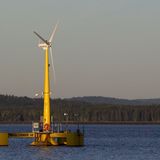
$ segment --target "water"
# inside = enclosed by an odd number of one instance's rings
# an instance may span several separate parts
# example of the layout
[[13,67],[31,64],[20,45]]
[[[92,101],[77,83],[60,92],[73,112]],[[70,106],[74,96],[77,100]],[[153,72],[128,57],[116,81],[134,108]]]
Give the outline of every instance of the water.
[[[32,139],[9,139],[9,147],[0,147],[0,160],[60,160],[160,160],[160,125],[85,125],[85,147],[70,147],[62,146],[54,147],[56,146],[46,147],[34,147],[29,145],[32,141]],[[0,131],[18,132],[19,131],[31,131],[31,125],[0,125]],[[75,128],[75,125],[70,127]]]

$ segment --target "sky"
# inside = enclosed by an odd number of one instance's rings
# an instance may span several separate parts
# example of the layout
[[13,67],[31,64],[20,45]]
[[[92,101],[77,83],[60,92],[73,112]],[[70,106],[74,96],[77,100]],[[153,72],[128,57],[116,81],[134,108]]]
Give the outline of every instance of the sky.
[[8,0],[2,0],[0,3],[0,94],[8,94],[12,95],[34,97],[35,93],[41,94],[43,90],[44,54],[43,50],[37,47],[39,40],[32,32],[36,31],[46,39],[48,39],[57,21],[59,21],[59,25],[53,42],[54,62],[56,73],[56,80],[53,87],[53,73],[50,69],[51,88],[52,96],[63,98],[67,98],[81,96],[100,96],[132,99],[147,98],[160,98],[160,8],[160,0],[80,0],[16,0],[12,1]]

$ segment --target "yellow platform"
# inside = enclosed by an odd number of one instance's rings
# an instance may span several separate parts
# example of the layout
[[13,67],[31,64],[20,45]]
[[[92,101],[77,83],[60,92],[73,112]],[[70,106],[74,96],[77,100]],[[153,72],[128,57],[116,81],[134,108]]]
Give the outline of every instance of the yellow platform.
[[30,144],[33,146],[57,146],[61,145],[72,146],[83,146],[84,144],[84,136],[83,134],[79,132],[64,131],[62,132],[30,132],[6,133],[0,133],[0,145],[8,145],[8,137],[11,138],[32,138],[35,140]]
[[45,146],[43,145],[50,146],[57,146],[61,145],[72,146],[82,146],[84,145],[83,140],[84,142],[84,135],[82,133],[72,132],[62,132],[58,133],[56,132],[46,133],[42,132],[40,133],[35,133],[34,141],[31,144],[31,145],[36,146]]

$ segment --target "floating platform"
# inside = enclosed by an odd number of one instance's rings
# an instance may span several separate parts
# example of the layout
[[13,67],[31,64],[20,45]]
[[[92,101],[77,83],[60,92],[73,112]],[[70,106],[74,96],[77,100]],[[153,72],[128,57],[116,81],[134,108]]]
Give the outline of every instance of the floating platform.
[[36,146],[57,146],[61,145],[72,146],[83,146],[84,144],[84,137],[83,133],[80,133],[78,129],[77,132],[66,131],[60,132],[26,132],[20,133],[22,132],[14,133],[0,133],[0,146],[7,146],[8,144],[8,138],[32,138],[35,140],[29,145]]

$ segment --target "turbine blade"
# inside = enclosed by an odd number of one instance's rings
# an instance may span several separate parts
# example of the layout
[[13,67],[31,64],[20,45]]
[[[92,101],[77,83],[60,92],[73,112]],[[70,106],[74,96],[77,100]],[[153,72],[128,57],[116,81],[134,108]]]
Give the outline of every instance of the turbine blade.
[[56,31],[58,26],[58,21],[54,28],[50,38],[48,42],[51,43]]
[[44,43],[48,44],[48,42],[36,32],[34,30],[34,34],[36,34]]
[[55,87],[56,81],[56,77],[54,64],[53,59],[53,54],[51,46],[50,48],[50,53],[52,66],[53,74],[54,85]]

